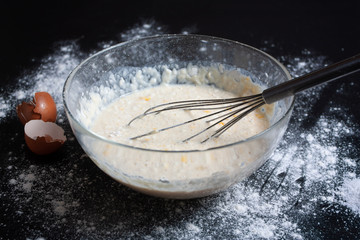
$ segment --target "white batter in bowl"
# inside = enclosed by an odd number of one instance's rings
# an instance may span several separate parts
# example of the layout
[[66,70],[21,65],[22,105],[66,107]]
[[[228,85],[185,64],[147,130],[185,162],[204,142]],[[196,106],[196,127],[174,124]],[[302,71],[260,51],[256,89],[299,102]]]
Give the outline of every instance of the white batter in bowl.
[[[136,40],[117,45],[96,54],[83,62],[70,75],[64,87],[64,99],[68,117],[76,137],[87,154],[102,170],[118,181],[132,188],[150,195],[171,198],[189,198],[200,197],[215,193],[250,175],[263,164],[273,151],[285,131],[293,105],[293,97],[280,101],[276,107],[265,107],[241,121],[218,139],[200,145],[199,140],[178,144],[189,132],[203,126],[190,126],[185,130],[137,140],[129,140],[130,134],[144,133],[141,128],[146,127],[152,120],[142,119],[129,130],[125,126],[129,120],[144,110],[148,105],[169,100],[183,100],[196,95],[200,98],[208,98],[212,96],[221,98],[237,95],[247,95],[260,92],[261,87],[271,86],[289,80],[290,76],[283,66],[267,54],[248,46],[232,41],[211,37],[192,35],[167,35]],[[162,120],[154,120],[155,125],[148,127],[155,128],[169,121],[169,115]],[[185,118],[188,113],[173,118]],[[173,99],[180,95],[183,99]],[[127,100],[121,104],[121,98]]]

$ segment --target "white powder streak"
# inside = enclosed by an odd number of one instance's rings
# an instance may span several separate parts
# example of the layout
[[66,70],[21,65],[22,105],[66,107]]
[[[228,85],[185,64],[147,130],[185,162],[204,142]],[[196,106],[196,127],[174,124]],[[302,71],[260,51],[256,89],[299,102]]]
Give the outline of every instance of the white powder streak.
[[352,179],[347,178],[345,179],[344,180],[344,184],[340,187],[339,192],[340,196],[342,197],[343,203],[346,206],[351,209],[355,212],[360,215],[360,178],[356,178]]
[[54,200],[52,202],[54,212],[58,215],[61,216],[65,215],[65,214],[67,210],[65,206],[65,202],[64,201],[60,201]]
[[1,96],[0,97],[0,120],[6,117],[8,112],[10,108],[10,104]]
[[126,41],[130,40],[137,39],[148,36],[152,36],[159,35],[164,33],[164,26],[158,24],[156,21],[152,20],[147,20],[140,23],[141,24],[136,24],[124,32],[120,34],[120,38],[122,41]]
[[191,223],[187,223],[186,225],[186,229],[190,232],[194,233],[198,233],[201,232],[201,229],[197,226]]

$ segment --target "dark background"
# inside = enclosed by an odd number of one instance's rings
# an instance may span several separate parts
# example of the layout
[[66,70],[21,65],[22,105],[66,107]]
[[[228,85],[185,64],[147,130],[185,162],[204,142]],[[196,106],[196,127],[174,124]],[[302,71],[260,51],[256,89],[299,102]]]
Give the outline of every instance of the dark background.
[[284,48],[276,50],[291,53],[298,53],[304,48],[313,49],[335,61],[355,54],[360,52],[359,40],[360,32],[359,1],[353,1],[297,1],[146,1],[142,2],[134,1],[51,1],[47,2],[29,1],[13,1],[2,6],[1,19],[2,43],[1,62],[1,81],[8,83],[22,70],[34,64],[32,59],[36,60],[49,53],[57,40],[80,39],[80,45],[85,50],[94,48],[99,41],[116,40],[116,36],[139,20],[152,18],[169,27],[168,32],[177,33],[185,26],[193,26],[197,29],[197,33],[222,37],[239,41],[260,48],[264,40],[276,42]]
[[[275,57],[285,55],[298,55],[303,49],[307,49],[327,57],[328,61],[333,62],[352,56],[360,52],[360,1],[313,1],[309,2],[299,1],[207,1],[147,1],[143,2],[131,1],[50,1],[44,2],[22,1],[11,1],[6,4],[2,3],[0,17],[1,40],[0,65],[0,86],[3,90],[15,84],[17,78],[30,69],[35,69],[40,63],[41,58],[51,53],[56,43],[60,41],[78,39],[81,51],[88,52],[97,48],[97,44],[102,41],[120,41],[119,33],[128,29],[143,19],[153,19],[167,27],[167,33],[178,33],[186,27],[191,28],[194,33],[217,36],[239,41],[260,48],[270,45],[264,41],[276,43],[277,48],[269,48],[267,52]],[[360,234],[347,232],[359,229],[350,223],[346,226],[341,226],[339,231],[333,230],[339,227],[339,222],[345,221],[342,216],[334,216],[325,211],[320,213],[317,217],[306,224],[315,224],[324,217],[328,225],[323,225],[322,235],[308,235],[309,238],[321,236],[325,239],[355,238]],[[17,231],[17,227],[23,227],[21,220],[16,222],[13,218],[7,216],[5,220],[10,231],[6,231],[4,239],[24,239],[26,230]],[[360,84],[356,84],[350,93],[355,97],[344,104],[351,104],[355,109],[359,104]],[[17,122],[1,124],[1,134],[6,138],[9,134],[9,129],[21,130]],[[6,139],[1,142],[7,151],[19,151],[16,145],[23,141],[21,137],[13,144],[5,146]],[[145,205],[149,200],[140,196],[136,199]],[[65,238],[69,238],[60,228],[58,235]],[[360,149],[360,143],[354,141],[354,147]],[[63,152],[53,158],[64,158]],[[330,233],[326,236],[326,226],[329,226]],[[96,168],[91,166],[89,171],[97,172]],[[34,158],[30,153],[28,158]],[[107,178],[102,175],[98,178]],[[41,223],[34,221],[35,225]]]

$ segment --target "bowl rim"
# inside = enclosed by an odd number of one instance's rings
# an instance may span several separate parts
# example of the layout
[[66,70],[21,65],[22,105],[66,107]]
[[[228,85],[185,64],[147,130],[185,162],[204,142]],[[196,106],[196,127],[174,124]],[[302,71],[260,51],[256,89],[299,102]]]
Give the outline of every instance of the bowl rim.
[[295,95],[289,97],[292,98],[291,103],[285,114],[269,127],[257,134],[245,139],[231,143],[214,147],[203,149],[177,150],[166,150],[154,149],[138,147],[117,142],[106,138],[90,130],[74,117],[73,113],[70,110],[66,101],[66,95],[68,87],[77,71],[86,63],[97,56],[116,48],[138,42],[143,42],[151,39],[172,38],[191,38],[209,41],[213,40],[231,43],[232,44],[240,45],[263,55],[276,63],[285,74],[289,81],[292,79],[291,75],[284,65],[267,53],[261,50],[246,44],[237,41],[219,37],[197,34],[163,34],[157,35],[134,39],[116,44],[95,53],[85,59],[72,70],[64,83],[62,94],[63,104],[68,118],[71,118],[77,125],[81,127],[84,132],[92,137],[108,143],[114,145],[137,150],[164,153],[180,153],[203,152],[227,148],[247,142],[249,142],[264,135],[283,121],[289,115],[290,115],[294,107],[295,99]]

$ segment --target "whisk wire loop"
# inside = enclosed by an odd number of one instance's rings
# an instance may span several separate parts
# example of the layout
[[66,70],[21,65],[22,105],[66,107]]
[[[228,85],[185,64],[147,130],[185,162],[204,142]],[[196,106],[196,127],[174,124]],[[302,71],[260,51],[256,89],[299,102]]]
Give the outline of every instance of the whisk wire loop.
[[132,124],[136,120],[151,114],[158,114],[165,111],[176,110],[182,109],[187,111],[206,110],[212,110],[221,109],[212,113],[167,127],[156,130],[153,130],[144,134],[129,138],[132,140],[140,138],[181,126],[197,121],[214,116],[216,117],[206,121],[209,123],[218,120],[217,121],[201,131],[182,141],[186,142],[210,129],[234,116],[235,117],[222,126],[209,137],[202,141],[202,143],[213,137],[218,137],[230,127],[240,120],[250,112],[262,105],[265,104],[261,94],[257,94],[257,95],[242,97],[223,99],[192,100],[178,101],[158,105],[148,109],[142,114],[136,117],[129,122],[128,125]]
[[251,112],[265,104],[264,100],[263,99],[259,99],[259,100],[249,105],[245,108],[239,110],[235,113],[233,114],[241,113],[240,115],[236,116],[228,122],[223,126],[214,132],[211,136],[201,142],[203,143],[212,138],[217,137],[218,137],[223,133],[229,128],[239,121]]

